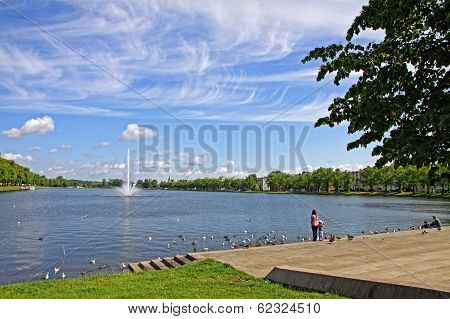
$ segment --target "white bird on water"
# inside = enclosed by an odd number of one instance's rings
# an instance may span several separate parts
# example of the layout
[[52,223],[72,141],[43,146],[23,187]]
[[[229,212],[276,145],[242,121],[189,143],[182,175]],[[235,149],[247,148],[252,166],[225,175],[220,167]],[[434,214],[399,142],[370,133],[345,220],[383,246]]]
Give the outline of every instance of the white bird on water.
[[47,272],[44,278],[46,280],[50,279],[49,278],[49,272]]
[[152,237],[148,237],[148,240],[151,241],[152,239]]
[[122,269],[125,269],[126,267],[125,263],[121,263],[123,264],[121,265]]
[[62,279],[64,280],[66,276],[64,272],[63,272],[61,276]]
[[89,262],[93,265],[97,264],[96,263],[96,260],[94,259]]
[[57,273],[60,269],[60,267],[56,268],[54,268],[54,272],[56,276]]

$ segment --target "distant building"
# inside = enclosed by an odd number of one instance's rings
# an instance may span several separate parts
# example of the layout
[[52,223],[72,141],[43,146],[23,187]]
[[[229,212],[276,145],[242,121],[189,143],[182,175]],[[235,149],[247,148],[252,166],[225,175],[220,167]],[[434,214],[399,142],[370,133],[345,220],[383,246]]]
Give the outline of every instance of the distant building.
[[259,186],[261,191],[269,191],[270,189],[268,184],[267,183],[267,177],[260,177],[256,179],[257,186],[258,184]]

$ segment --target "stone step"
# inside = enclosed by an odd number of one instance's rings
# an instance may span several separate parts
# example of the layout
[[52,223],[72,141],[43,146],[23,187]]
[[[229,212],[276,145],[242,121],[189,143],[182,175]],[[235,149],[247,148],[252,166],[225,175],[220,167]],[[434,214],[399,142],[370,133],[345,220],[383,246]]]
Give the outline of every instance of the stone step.
[[145,270],[155,270],[155,268],[151,265],[151,261],[141,261],[139,264],[139,266]]
[[157,270],[161,270],[168,269],[168,267],[160,260],[156,259],[151,261],[151,265]]
[[162,261],[167,267],[172,268],[176,268],[182,266],[174,260],[175,259],[169,258],[163,258]]
[[139,265],[138,263],[129,263],[128,265],[129,269],[133,272],[138,272],[142,270],[142,269]]
[[196,259],[196,258],[189,254],[184,255],[187,256],[185,257],[191,261],[195,261]]
[[174,260],[181,265],[185,265],[191,262],[191,260],[190,260],[186,257],[182,255],[178,255],[174,257]]

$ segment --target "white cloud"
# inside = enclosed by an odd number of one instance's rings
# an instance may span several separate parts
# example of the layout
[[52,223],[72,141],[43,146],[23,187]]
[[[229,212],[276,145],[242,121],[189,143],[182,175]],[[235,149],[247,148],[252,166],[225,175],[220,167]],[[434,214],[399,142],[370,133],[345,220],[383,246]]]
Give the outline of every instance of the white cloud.
[[42,150],[42,148],[38,146],[31,146],[33,147],[29,147],[28,150],[29,151],[38,152]]
[[23,124],[21,128],[13,128],[9,130],[3,131],[3,134],[11,138],[20,138],[27,135],[34,134],[42,134],[54,131],[54,123],[53,119],[49,116],[45,116],[41,118],[31,119],[27,121]]
[[134,123],[130,123],[132,124],[128,124],[127,128],[122,132],[120,136],[122,140],[136,140],[140,138],[153,137],[157,135],[157,133],[153,130],[149,128],[145,127],[141,127]]
[[162,151],[155,151],[149,152],[151,156],[156,157],[163,157],[169,155],[170,155],[171,152],[170,149],[166,149]]
[[145,165],[146,168],[161,169],[167,169],[171,167],[171,164],[167,162],[159,161],[155,161],[151,162],[146,162]]
[[59,148],[61,150],[70,150],[74,148],[70,145],[62,144],[64,145],[60,145]]
[[103,141],[105,142],[102,142],[96,145],[95,147],[98,148],[107,148],[111,146],[111,143],[107,141]]
[[231,166],[231,167],[235,166],[235,161],[233,160],[227,160],[226,162],[226,166]]
[[348,164],[341,164],[336,167],[343,171],[358,171],[364,168],[366,166],[359,164],[352,164],[346,163]]
[[[43,25],[53,35],[70,43],[77,43],[77,49],[104,68],[120,81],[112,78],[69,50],[51,42],[45,37],[34,37],[33,27],[18,24],[16,28],[5,28],[5,42],[0,45],[0,85],[6,89],[0,108],[17,111],[29,110],[62,114],[114,116],[141,115],[144,111],[149,113],[149,102],[126,88],[131,86],[171,113],[189,114],[191,118],[235,119],[239,115],[251,116],[268,110],[270,104],[285,105],[291,101],[289,94],[282,96],[283,86],[294,85],[296,93],[303,90],[302,84],[313,79],[314,73],[309,66],[300,66],[289,57],[301,56],[318,42],[335,42],[344,38],[346,30],[367,0],[309,0],[257,1],[225,0],[221,1],[133,0],[114,2],[107,0],[90,1],[84,0],[63,0],[54,5],[66,14],[42,16]],[[91,98],[103,101],[102,107],[93,106]],[[46,8],[51,2],[44,2],[41,12],[52,12]],[[362,37],[375,37],[373,32],[363,32]],[[238,105],[250,105],[248,109],[236,110]],[[33,47],[46,49],[33,51]],[[27,0],[22,6],[30,5]]]
[[35,160],[31,157],[32,156],[19,154],[10,153],[3,153],[2,152],[1,157],[5,159],[10,160],[17,162],[31,162]]
[[77,173],[74,168],[70,169],[67,169],[62,166],[54,166],[47,169],[49,176],[57,177],[55,176],[62,176],[66,178],[69,178],[78,177]]
[[192,165],[198,165],[203,164],[205,160],[203,155],[197,155],[199,156],[194,156],[190,161],[189,159],[189,163]]
[[124,171],[126,167],[125,163],[102,163],[99,162],[95,163],[86,163],[81,165],[79,174],[83,176],[99,177],[118,178],[124,178]]
[[73,147],[71,145],[63,144],[61,145],[56,148],[52,148],[50,151],[50,153],[58,153],[60,151],[68,151],[73,149]]
[[49,65],[45,60],[38,56],[35,52],[22,50],[16,47],[8,46],[4,48],[0,47],[0,72],[8,72],[15,75],[21,73],[31,75],[39,74],[39,73],[48,71]]

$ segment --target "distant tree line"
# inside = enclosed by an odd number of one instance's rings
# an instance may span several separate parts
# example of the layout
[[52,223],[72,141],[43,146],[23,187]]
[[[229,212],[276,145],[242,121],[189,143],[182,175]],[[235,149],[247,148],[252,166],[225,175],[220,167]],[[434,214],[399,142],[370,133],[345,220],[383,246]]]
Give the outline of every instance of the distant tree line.
[[271,191],[296,191],[319,192],[323,191],[327,192],[331,190],[336,192],[347,191],[397,191],[401,192],[406,191],[416,192],[420,189],[426,189],[426,193],[434,192],[436,185],[440,187],[442,193],[449,193],[449,184],[450,172],[448,167],[426,167],[418,168],[414,166],[400,167],[395,168],[391,166],[385,166],[380,168],[374,167],[367,167],[360,171],[356,172],[343,171],[339,169],[325,168],[319,168],[311,172],[306,172],[296,175],[285,173],[279,171],[271,172],[266,179]]
[[138,180],[136,184],[137,187],[147,189],[155,189],[159,188],[159,183],[157,180],[153,179],[153,180],[146,179],[144,180]]
[[69,180],[65,179],[61,176],[54,178],[48,178],[30,171],[30,169],[17,164],[13,161],[0,158],[0,185],[15,186],[31,185],[47,187],[102,187],[102,183],[93,181],[74,180],[76,179]]
[[[431,168],[425,167],[418,169],[414,166],[400,167],[385,166],[381,168],[373,167],[367,167],[357,172],[352,172],[329,168],[319,168],[311,172],[304,172],[300,174],[292,174],[279,171],[272,171],[265,180],[271,192],[320,192],[381,191],[387,192],[392,191],[402,192],[407,191],[415,192],[425,189],[427,193],[434,192],[438,185],[442,193],[448,193],[450,172],[447,167],[435,167]],[[225,191],[258,191],[263,190],[254,173],[245,178],[204,178],[192,180],[164,181],[160,182],[158,187],[157,181],[153,180],[152,186],[142,188],[156,188],[186,190]]]
[[192,180],[164,181],[160,182],[159,187],[162,188],[184,190],[191,190],[214,191],[256,191],[260,190],[257,180],[256,174],[251,174],[245,178],[204,178]]
[[[409,191],[415,193],[419,191],[434,192],[438,186],[442,193],[449,193],[450,169],[446,166],[435,166],[418,168],[414,166],[400,167],[385,166],[380,168],[374,167],[367,167],[360,171],[352,172],[329,168],[319,168],[311,172],[304,172],[300,174],[291,174],[279,171],[274,171],[269,174],[265,181],[270,190],[274,192],[320,192],[381,191],[387,192],[394,191],[402,192]],[[65,179],[61,176],[50,178],[31,172],[29,168],[21,166],[12,161],[0,158],[0,185],[31,185],[53,187],[82,187],[99,188],[120,187],[123,183],[123,179],[104,179],[100,182],[96,181],[70,180]],[[203,178],[192,180],[176,180],[161,181],[146,179],[137,181],[136,186],[145,189],[167,189],[213,191],[263,191],[261,182],[258,182],[257,174],[251,174],[244,178]]]

